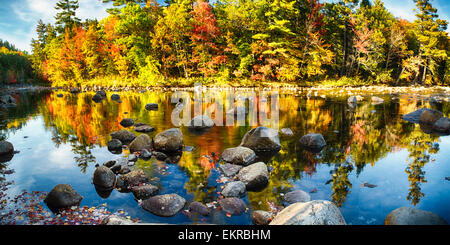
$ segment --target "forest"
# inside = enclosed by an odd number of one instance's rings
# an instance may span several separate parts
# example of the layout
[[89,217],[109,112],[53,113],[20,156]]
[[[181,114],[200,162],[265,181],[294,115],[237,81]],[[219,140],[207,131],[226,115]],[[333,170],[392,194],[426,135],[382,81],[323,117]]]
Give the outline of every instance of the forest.
[[[342,0],[332,3],[315,0],[221,0],[209,2],[204,0],[167,0],[162,5],[153,0],[102,0],[106,3],[112,2],[114,7],[107,10],[108,16],[102,20],[92,19],[80,20],[76,15],[79,0],[60,0],[55,7],[59,13],[55,16],[55,25],[39,21],[36,28],[37,38],[32,40],[32,54],[28,57],[31,61],[35,80],[45,81],[53,86],[106,86],[111,87],[187,86],[200,82],[206,85],[234,85],[255,86],[263,84],[324,85],[450,85],[450,42],[446,21],[439,18],[431,0],[414,0],[416,18],[414,22],[398,18],[388,11],[381,0]],[[10,70],[5,69],[4,54],[18,60],[18,51],[1,49],[0,61],[3,83],[26,78],[28,62],[9,64]]]

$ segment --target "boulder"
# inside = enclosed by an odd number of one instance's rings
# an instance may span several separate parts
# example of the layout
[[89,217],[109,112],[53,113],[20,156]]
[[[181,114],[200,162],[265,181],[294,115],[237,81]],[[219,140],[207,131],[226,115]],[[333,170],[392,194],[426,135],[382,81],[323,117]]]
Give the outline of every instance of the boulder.
[[388,214],[384,221],[384,225],[446,225],[448,224],[443,218],[436,214],[432,212],[422,210],[408,207],[401,207],[394,210]]
[[301,190],[296,190],[286,193],[283,197],[284,201],[290,204],[296,203],[299,202],[307,202],[311,201],[311,198],[309,194]]
[[228,163],[224,163],[226,164],[220,164],[218,168],[223,175],[227,177],[232,177],[236,175],[243,167],[242,166]]
[[253,211],[251,215],[252,221],[253,224],[258,225],[267,225],[270,223],[272,216],[273,215],[269,212],[261,210],[255,210],[257,211]]
[[117,180],[117,184],[116,185],[118,189],[119,187],[121,191],[125,192],[131,190],[133,187],[141,185],[149,182],[149,180],[147,176],[143,170],[139,169],[140,170],[135,170],[130,172],[126,174],[120,175]]
[[63,96],[64,95],[60,93],[56,95],[58,96],[56,97],[62,98]]
[[432,110],[428,108],[422,108],[407,114],[402,117],[403,120],[414,123],[419,123],[419,119],[422,113],[426,110]]
[[324,200],[313,200],[315,201],[297,203],[291,204],[276,215],[269,225],[347,225],[341,213],[334,203]]
[[142,202],[142,207],[146,210],[158,216],[167,217],[173,216],[179,212],[186,204],[186,200],[182,197],[176,194],[167,194],[161,195],[154,196]]
[[96,93],[92,98],[93,101],[97,103],[101,102],[104,98],[99,94]]
[[212,119],[205,115],[202,115],[194,117],[187,125],[186,125],[188,129],[195,130],[203,130],[208,129],[214,126],[214,122]]
[[94,172],[93,179],[93,181],[94,185],[106,189],[112,189],[114,185],[116,179],[113,170],[105,166],[98,166]]
[[115,132],[114,132],[110,134],[113,139],[117,139],[121,141],[124,145],[125,144],[132,142],[136,137],[136,135],[129,131],[125,130],[120,130]]
[[285,135],[286,136],[292,136],[294,135],[293,131],[289,128],[283,128],[281,129],[280,130],[281,134]]
[[110,215],[103,219],[101,223],[103,225],[135,225],[136,223],[131,220],[124,217],[123,217],[116,215]]
[[268,170],[266,164],[262,162],[257,162],[241,169],[237,175],[237,178],[245,184],[247,190],[258,190],[262,189],[268,185],[269,179]]
[[145,124],[141,124],[137,126],[136,127],[136,123],[134,129],[137,132],[146,133],[153,132],[155,129],[154,128],[150,126]]
[[150,103],[145,105],[145,109],[150,111],[151,110],[157,110],[158,108],[158,104],[154,103]]
[[153,140],[154,144],[154,148],[158,151],[169,152],[174,152],[181,151],[183,146],[183,136],[179,128],[172,128],[167,130],[166,130],[156,135]]
[[130,118],[126,118],[122,120],[121,119],[120,125],[124,127],[129,127],[134,125],[134,120]]
[[145,200],[157,194],[159,190],[160,189],[156,186],[149,184],[147,185],[136,186],[132,188],[132,192],[135,198],[139,200]]
[[115,101],[120,100],[120,96],[117,94],[112,94],[111,96],[111,100]]
[[246,147],[239,146],[237,147],[229,148],[225,149],[223,153],[221,155],[221,159],[228,163],[246,166],[252,163],[253,163],[256,158],[256,156],[255,152],[251,149]]
[[443,117],[443,116],[442,112],[436,110],[430,109],[428,110],[424,110],[421,114],[419,119],[419,123],[421,124],[432,125],[438,120]]
[[244,136],[241,142],[240,146],[248,147],[257,153],[260,152],[277,152],[281,149],[280,140],[279,142],[278,132],[272,129],[266,127],[260,126],[261,127],[254,128],[247,132]]
[[226,183],[222,191],[221,192],[222,195],[226,197],[240,197],[245,196],[246,192],[246,185],[241,181],[234,181]]
[[120,153],[122,152],[122,148],[123,146],[121,141],[117,139],[113,139],[109,141],[108,140],[107,146],[108,150],[113,153]]
[[72,187],[71,185],[67,184],[59,184],[54,187],[46,197],[44,200],[48,207],[52,209],[57,209],[69,207],[77,205],[80,203],[83,197],[76,192]]
[[223,211],[232,215],[239,215],[246,211],[246,207],[247,208],[244,202],[240,198],[234,197],[228,197],[230,198],[225,198],[218,200],[218,203],[222,211]]
[[194,212],[199,214],[203,216],[210,216],[211,212],[210,208],[209,208],[205,205],[203,203],[197,202],[193,202],[189,205],[188,209],[190,212]]
[[128,146],[131,153],[139,151],[146,148],[151,147],[151,141],[150,137],[146,134],[142,134],[138,136],[137,136]]
[[326,143],[322,135],[317,133],[309,133],[309,134],[302,136],[300,140],[300,143],[305,149],[314,153],[317,153],[321,151],[323,149],[322,148],[326,146]]
[[442,117],[434,123],[432,129],[437,132],[446,134],[450,133],[450,119],[446,117]]
[[0,155],[13,154],[14,152],[14,148],[13,144],[7,141],[0,141]]

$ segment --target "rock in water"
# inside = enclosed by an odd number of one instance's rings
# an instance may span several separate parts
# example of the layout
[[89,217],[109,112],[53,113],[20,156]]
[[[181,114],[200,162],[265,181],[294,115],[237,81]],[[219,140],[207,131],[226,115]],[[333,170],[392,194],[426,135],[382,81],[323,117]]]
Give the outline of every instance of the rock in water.
[[149,181],[148,177],[147,176],[143,170],[139,169],[140,170],[135,170],[123,175],[120,175],[117,180],[117,184],[116,185],[118,189],[119,187],[121,192],[126,192],[132,189],[133,187],[138,186],[144,183],[148,183]]
[[223,211],[232,215],[239,215],[246,211],[246,206],[244,202],[239,198],[235,197],[228,197],[230,198],[225,198],[218,200],[218,203],[222,210]]
[[151,147],[151,141],[150,137],[146,134],[142,134],[138,136],[129,144],[129,149],[131,153],[139,151],[146,148]]
[[93,101],[97,103],[101,102],[103,99],[101,95],[97,94],[95,94],[92,98]]
[[325,148],[326,144],[326,143],[322,135],[317,133],[312,133],[305,135],[300,139],[300,143],[305,149],[314,153],[317,153],[321,151],[324,146]]
[[420,116],[419,121],[420,124],[423,124],[432,125],[441,118],[443,117],[443,113],[439,111],[431,109],[427,110],[424,110]]
[[8,154],[12,154],[14,153],[14,149],[13,144],[7,141],[0,141],[0,155]]
[[115,101],[120,100],[120,96],[117,94],[112,94],[111,96],[111,100]]
[[144,185],[138,186],[132,188],[132,192],[135,198],[139,200],[145,200],[157,194],[159,190],[160,189],[156,186],[149,184],[148,185]]
[[251,191],[254,190],[259,190],[263,188],[268,185],[269,179],[268,170],[266,164],[262,162],[258,162],[245,167],[243,167],[239,172],[237,176],[237,178],[241,181],[246,185],[246,189]]
[[108,161],[104,163],[103,162],[103,166],[105,166],[109,168],[110,168],[116,164],[117,162],[115,160],[111,160],[109,161]]
[[208,129],[214,126],[214,122],[212,119],[205,115],[201,115],[193,118],[187,125],[188,128],[192,130],[203,130]]
[[437,132],[446,134],[450,133],[450,119],[446,117],[442,117],[434,123],[432,129]]
[[167,130],[166,130],[158,134],[154,137],[154,147],[157,151],[168,152],[174,152],[181,151],[183,146],[183,136],[179,128],[172,128]]
[[239,147],[229,148],[225,149],[221,156],[221,159],[228,163],[246,166],[252,163],[256,159],[256,155],[254,151],[251,149],[246,147],[238,146]]
[[280,130],[280,131],[283,135],[288,136],[292,136],[294,135],[293,131],[289,128],[283,128],[281,129]]
[[373,104],[379,104],[384,103],[384,99],[374,96],[371,98]]
[[211,214],[211,210],[207,206],[202,203],[198,202],[193,202],[189,205],[188,209],[190,212],[194,212],[204,216],[209,216]]
[[115,215],[111,215],[102,220],[102,225],[135,225],[136,223],[130,220],[120,216]]
[[270,223],[272,216],[269,212],[261,210],[255,210],[257,211],[253,211],[251,215],[252,221],[253,224],[258,225],[267,225]]
[[260,152],[277,152],[281,149],[280,140],[279,142],[278,132],[272,129],[266,127],[260,126],[261,127],[254,128],[247,132],[244,136],[241,142],[240,146],[248,147],[257,153]]
[[134,123],[133,119],[128,118],[124,118],[126,119],[123,119],[120,123],[121,126],[125,127],[129,127],[133,125],[134,125]]
[[157,110],[158,108],[158,104],[154,103],[150,103],[145,105],[145,109],[150,111],[151,110]]
[[151,197],[142,203],[142,207],[146,210],[158,216],[167,217],[173,216],[179,212],[186,204],[186,200],[182,197],[176,194],[168,194],[164,195],[159,195]]
[[225,185],[221,193],[223,196],[228,197],[240,197],[245,196],[246,192],[246,187],[244,183],[240,181],[232,181],[234,182],[229,182],[226,184]]
[[112,189],[114,185],[115,181],[115,175],[113,171],[109,168],[105,166],[98,166],[94,172],[93,181],[94,185],[106,189]]
[[141,124],[138,126],[135,124],[134,130],[137,132],[146,133],[153,132],[155,129],[154,128],[150,126],[145,124]]
[[428,108],[422,108],[407,114],[402,117],[403,120],[414,123],[419,123],[419,119],[422,113],[426,110],[432,110]]
[[332,202],[324,200],[313,200],[315,201],[295,203],[290,205],[277,214],[275,218],[271,221],[269,225],[347,225],[341,213],[337,207]]
[[283,197],[284,201],[285,201],[290,204],[296,203],[299,202],[307,202],[311,201],[311,198],[309,194],[301,190],[297,190],[286,193]]
[[59,184],[54,187],[46,197],[44,200],[48,207],[52,209],[57,209],[64,208],[77,205],[79,204],[83,197],[76,192],[72,187],[71,185],[67,184]]
[[108,150],[113,153],[121,153],[122,151],[122,146],[123,146],[121,141],[117,139],[113,139],[109,141],[108,140],[107,146]]
[[384,221],[384,225],[447,225],[448,223],[442,218],[438,215],[432,212],[422,210],[408,207],[401,207],[394,210],[388,214]]
[[114,132],[110,134],[113,139],[117,139],[121,141],[124,145],[125,144],[132,142],[136,137],[136,135],[129,131],[125,130],[120,130],[115,132]]
[[242,168],[242,166],[228,163],[224,164],[222,164],[218,167],[222,174],[227,177],[232,177],[236,175]]

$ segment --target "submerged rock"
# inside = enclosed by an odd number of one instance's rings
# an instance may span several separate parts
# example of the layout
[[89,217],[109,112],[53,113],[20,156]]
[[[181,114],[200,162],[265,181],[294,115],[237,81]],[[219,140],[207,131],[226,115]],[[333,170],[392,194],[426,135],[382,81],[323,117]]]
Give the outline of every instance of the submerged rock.
[[229,182],[226,184],[221,192],[222,195],[226,197],[240,197],[245,196],[246,192],[246,185],[241,181],[231,181],[233,182]]
[[257,153],[260,152],[277,152],[281,149],[280,140],[279,142],[278,132],[272,129],[266,127],[260,126],[261,127],[254,128],[247,132],[244,136],[241,142],[240,146],[248,147]]
[[214,122],[212,119],[205,115],[202,115],[194,117],[187,125],[186,125],[188,129],[195,130],[205,130],[210,128],[214,126]]
[[239,146],[237,147],[229,148],[225,149],[223,153],[221,155],[221,159],[228,163],[246,166],[252,163],[253,163],[256,158],[256,156],[255,152],[251,149],[246,147]]
[[112,189],[115,183],[115,175],[112,169],[109,168],[105,166],[99,166],[99,168],[98,166],[94,172],[93,179],[93,181],[94,185],[106,189]]
[[209,208],[204,204],[196,201],[191,203],[190,204],[188,208],[188,209],[190,212],[194,212],[204,216],[210,216],[211,212],[210,208]]
[[129,144],[129,149],[131,153],[139,151],[143,149],[150,148],[151,146],[151,141],[150,137],[146,134],[142,134],[138,136]]
[[234,197],[228,197],[230,198],[225,198],[218,200],[218,203],[221,208],[221,210],[232,215],[239,215],[245,212],[246,208],[247,208],[244,202],[240,198]]
[[324,200],[315,200],[308,202],[302,202],[291,204],[276,215],[269,225],[347,225],[341,213],[337,207],[332,202]]
[[311,201],[311,198],[309,194],[301,190],[297,190],[286,193],[283,197],[284,201],[285,201],[290,204],[296,203],[299,202],[306,202]]
[[158,216],[167,217],[173,216],[179,212],[186,204],[186,200],[182,197],[177,194],[167,194],[161,195],[154,196],[142,202],[142,207],[146,210]]
[[71,185],[67,184],[59,184],[54,187],[46,197],[44,200],[48,207],[52,209],[57,209],[64,208],[77,205],[80,203],[83,198],[83,197],[74,190]]
[[253,211],[251,215],[252,221],[253,224],[258,225],[267,225],[270,223],[272,216],[273,215],[269,212],[261,210],[255,210],[257,211]]
[[124,119],[120,122],[120,124],[121,126],[126,127],[130,127],[134,125],[134,120],[130,118],[126,118]]
[[243,167],[239,172],[237,176],[237,178],[245,184],[247,190],[259,190],[263,188],[268,185],[269,179],[268,170],[266,164],[262,162],[258,162],[245,167]]
[[304,135],[300,140],[300,144],[307,150],[316,153],[321,151],[326,145],[326,143],[322,135],[317,133],[310,133],[306,135]]
[[183,136],[179,128],[172,128],[167,130],[166,130],[156,135],[153,140],[154,142],[154,147],[157,151],[170,152],[174,152],[181,151],[183,146]]
[[115,132],[114,132],[110,134],[113,139],[117,139],[121,141],[122,143],[126,144],[132,142],[136,137],[136,135],[129,131],[125,130],[120,130]]
[[394,210],[388,214],[384,221],[384,225],[446,225],[448,224],[443,218],[436,214],[432,212],[422,210],[408,207],[401,207]]

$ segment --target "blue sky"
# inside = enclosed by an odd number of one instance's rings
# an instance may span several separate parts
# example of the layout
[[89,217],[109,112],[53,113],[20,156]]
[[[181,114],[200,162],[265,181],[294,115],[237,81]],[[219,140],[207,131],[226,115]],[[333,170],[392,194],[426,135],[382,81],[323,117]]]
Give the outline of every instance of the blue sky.
[[[12,43],[18,48],[22,50],[30,51],[30,45],[31,39],[36,37],[35,29],[37,21],[41,19],[46,23],[54,23],[54,17],[56,14],[54,7],[58,0],[0,0],[0,39],[7,40]],[[80,7],[77,11],[77,17],[84,19],[88,18],[92,19],[96,18],[100,20],[108,15],[105,10],[111,6],[111,4],[103,4],[101,0],[79,0]],[[385,0],[384,2],[387,9],[392,12],[394,16],[406,19],[412,21],[416,18],[413,10],[415,7],[413,0]],[[439,17],[450,22],[450,1],[446,0],[435,0],[431,2],[438,11]],[[331,2],[334,0],[327,0]]]

